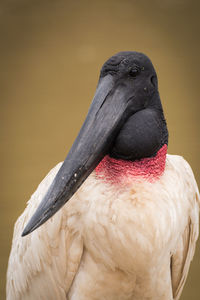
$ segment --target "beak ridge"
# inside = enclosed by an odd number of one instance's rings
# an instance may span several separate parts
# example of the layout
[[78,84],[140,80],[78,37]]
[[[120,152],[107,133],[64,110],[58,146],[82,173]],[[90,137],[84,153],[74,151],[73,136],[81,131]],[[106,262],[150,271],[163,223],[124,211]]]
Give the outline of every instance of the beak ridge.
[[89,111],[85,121],[75,141],[64,162],[53,181],[49,189],[32,217],[26,226],[22,234],[23,237],[37,228],[45,222],[52,216],[68,201],[81,185],[102,159],[108,152],[111,145],[124,119],[124,115],[127,115],[128,100],[126,96],[125,87],[118,87],[114,90],[114,83],[113,76],[107,75],[100,80],[100,81]]

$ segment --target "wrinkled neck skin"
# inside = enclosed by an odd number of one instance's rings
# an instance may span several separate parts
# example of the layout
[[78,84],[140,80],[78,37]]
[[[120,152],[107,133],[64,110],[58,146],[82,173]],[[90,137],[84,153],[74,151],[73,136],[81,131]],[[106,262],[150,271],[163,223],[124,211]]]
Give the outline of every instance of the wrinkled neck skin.
[[122,127],[115,140],[108,155],[106,155],[96,168],[96,174],[109,181],[118,183],[126,178],[132,177],[137,180],[157,181],[162,175],[165,168],[167,150],[168,140],[168,131],[162,108],[160,101],[159,95],[157,95],[158,99],[157,105],[153,107],[151,105],[146,108],[131,115]]
[[162,175],[165,169],[167,149],[167,145],[165,143],[157,153],[156,156],[148,158],[143,158],[138,160],[132,161],[125,160],[121,159],[117,159],[113,158],[108,155],[106,155],[96,168],[95,170],[98,177],[102,178],[105,180],[115,184],[122,182],[126,179],[131,179],[139,181],[144,180],[151,182],[158,180]]

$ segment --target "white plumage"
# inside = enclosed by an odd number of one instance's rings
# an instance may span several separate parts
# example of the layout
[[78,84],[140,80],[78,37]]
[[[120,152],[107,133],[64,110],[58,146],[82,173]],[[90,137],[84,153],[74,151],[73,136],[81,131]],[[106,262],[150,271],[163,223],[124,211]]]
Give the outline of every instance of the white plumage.
[[36,209],[53,180],[61,165],[60,163],[47,175],[29,201],[27,207],[15,224],[14,234],[7,275],[7,300],[62,300],[66,299],[73,300],[159,300],[176,300],[180,297],[194,253],[198,232],[199,198],[198,189],[191,169],[187,162],[180,156],[167,155],[165,170],[161,178],[154,182],[135,180],[131,177],[124,178],[123,188],[105,181],[93,171],[93,172],[65,206],[60,209],[57,214],[35,231],[26,237],[20,237],[25,225]]

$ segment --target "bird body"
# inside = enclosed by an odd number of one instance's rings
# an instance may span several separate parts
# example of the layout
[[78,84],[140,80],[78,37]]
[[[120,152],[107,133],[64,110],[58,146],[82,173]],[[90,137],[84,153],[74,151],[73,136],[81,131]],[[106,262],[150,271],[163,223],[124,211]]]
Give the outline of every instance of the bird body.
[[165,171],[160,178],[143,180],[143,177],[136,175],[122,176],[120,182],[113,182],[106,169],[107,177],[102,173],[106,170],[97,170],[92,173],[78,191],[62,209],[41,227],[30,235],[21,239],[21,235],[24,225],[33,213],[51,184],[61,165],[60,163],[47,175],[29,201],[26,209],[16,223],[13,240],[13,246],[10,257],[10,263],[8,268],[7,299],[12,300],[50,299],[69,300],[103,299],[114,300],[178,299],[186,279],[190,263],[193,257],[198,233],[199,196],[197,186],[191,168],[181,156],[167,155]]
[[47,300],[65,300],[178,300],[182,291],[193,255],[198,234],[199,192],[191,168],[183,158],[167,154],[168,132],[159,94],[156,73],[150,60],[143,54],[136,52],[120,52],[109,59],[102,67],[98,87],[85,121],[64,162],[56,166],[42,182],[31,198],[26,209],[16,223],[7,274],[7,300]]

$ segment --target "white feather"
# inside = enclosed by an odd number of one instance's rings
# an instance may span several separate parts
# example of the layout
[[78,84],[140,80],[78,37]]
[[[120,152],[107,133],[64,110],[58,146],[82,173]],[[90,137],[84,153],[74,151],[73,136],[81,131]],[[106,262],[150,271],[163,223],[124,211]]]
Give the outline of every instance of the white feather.
[[191,168],[184,159],[178,156],[167,155],[166,168],[160,179],[153,183],[146,181],[135,181],[132,177],[126,178],[121,185],[112,184],[97,176],[95,170],[76,193],[60,211],[38,229],[22,239],[21,234],[25,225],[34,212],[58,171],[61,165],[59,164],[47,175],[29,201],[27,207],[15,224],[12,248],[9,260],[7,276],[7,300],[45,299],[60,300],[64,299],[75,300],[131,300],[166,300],[179,299],[194,253],[196,241],[198,236],[199,192]]

